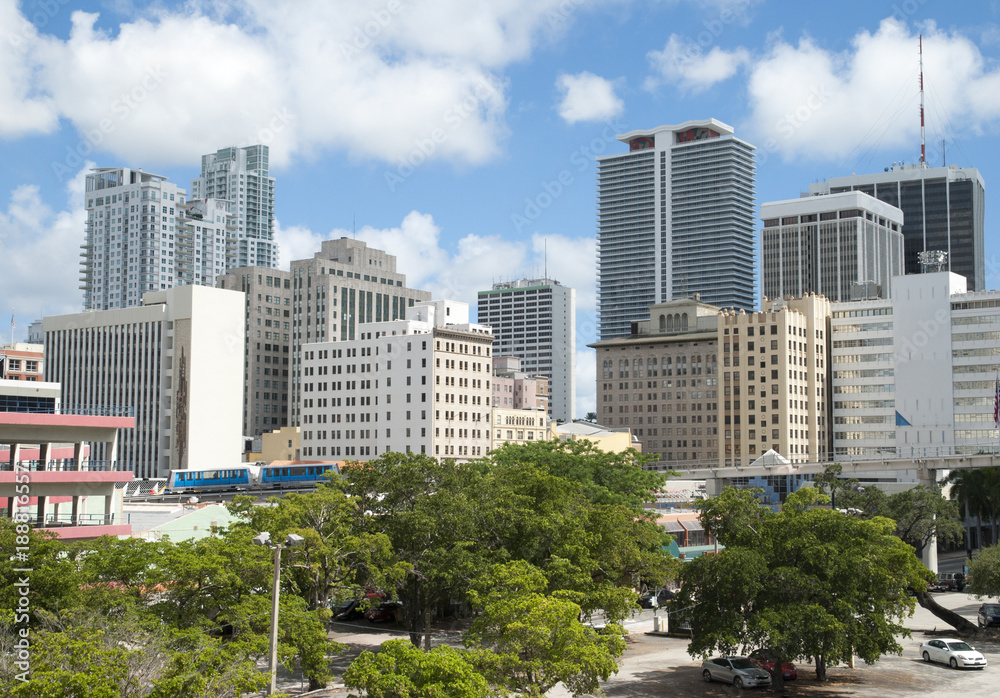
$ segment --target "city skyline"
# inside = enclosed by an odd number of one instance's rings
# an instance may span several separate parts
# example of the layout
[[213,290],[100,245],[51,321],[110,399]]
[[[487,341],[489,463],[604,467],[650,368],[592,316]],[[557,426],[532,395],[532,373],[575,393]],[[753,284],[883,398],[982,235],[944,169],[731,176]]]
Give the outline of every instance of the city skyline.
[[[494,280],[541,276],[547,247],[548,275],[577,290],[577,414],[593,411],[594,354],[584,346],[597,338],[595,249],[596,157],[614,152],[616,134],[694,119],[718,118],[757,149],[757,202],[793,199],[817,180],[880,172],[897,161],[915,162],[919,154],[917,36],[923,34],[928,163],[978,167],[986,184],[986,288],[997,287],[998,248],[990,233],[999,102],[995,95],[1000,9],[959,17],[940,2],[783,7],[744,0],[593,3],[565,0],[498,7],[486,2],[419,6],[401,2],[304,4],[282,13],[252,1],[215,5],[164,3],[154,9],[96,2],[41,8],[4,0],[0,17],[6,73],[0,80],[0,148],[8,164],[0,174],[0,243],[9,267],[0,282],[0,295],[14,310],[19,336],[38,317],[79,311],[79,255],[85,228],[84,178],[90,167],[124,167],[159,173],[183,189],[198,174],[200,158],[221,148],[259,143],[271,148],[270,173],[277,180],[275,233],[281,267],[312,254],[322,240],[353,236],[397,256],[411,287],[429,290],[433,297],[475,302],[475,292]],[[309,67],[322,64],[336,68],[319,75]]]

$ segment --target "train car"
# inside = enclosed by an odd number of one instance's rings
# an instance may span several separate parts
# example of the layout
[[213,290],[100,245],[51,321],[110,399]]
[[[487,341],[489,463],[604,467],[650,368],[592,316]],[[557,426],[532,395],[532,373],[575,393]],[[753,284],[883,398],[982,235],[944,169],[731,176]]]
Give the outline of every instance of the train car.
[[289,487],[308,486],[325,480],[328,472],[340,473],[341,461],[335,462],[278,462],[260,467],[259,486],[263,489],[285,488]]
[[259,467],[254,465],[241,464],[236,466],[219,468],[171,470],[164,490],[164,494],[215,492],[247,490],[256,485],[259,480]]

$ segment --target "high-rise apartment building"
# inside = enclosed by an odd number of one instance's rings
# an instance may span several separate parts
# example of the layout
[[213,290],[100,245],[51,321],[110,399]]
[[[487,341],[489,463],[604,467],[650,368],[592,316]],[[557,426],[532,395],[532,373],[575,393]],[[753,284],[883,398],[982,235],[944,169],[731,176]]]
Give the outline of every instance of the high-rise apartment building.
[[762,312],[748,313],[724,310],[719,318],[718,339],[722,363],[721,397],[722,431],[718,453],[722,466],[746,466],[771,449],[793,462],[827,460],[830,456],[831,434],[828,351],[831,304],[824,296],[811,294],[796,299],[765,299]]
[[[241,293],[193,285],[146,293],[140,307],[48,317],[44,318],[46,379],[62,384],[62,405],[68,411],[118,414],[122,408],[131,409],[136,426],[120,430],[117,456],[140,478],[166,477],[169,470],[236,464],[242,457],[241,423],[243,386],[244,299]],[[97,444],[90,456],[97,460],[111,460],[105,444]]]
[[367,461],[389,451],[424,453],[435,457],[465,460],[485,456],[491,448],[491,399],[492,337],[488,327],[468,322],[468,304],[451,301],[430,301],[403,308],[405,319],[359,323],[356,334],[347,340],[307,343],[302,348],[302,408],[301,439],[302,457],[344,457]]
[[755,147],[735,137],[733,128],[712,118],[646,130],[635,130],[617,137],[629,146],[629,153],[598,157],[598,307],[600,339],[629,336],[632,321],[647,317],[649,306],[699,293],[704,302],[718,306],[751,309],[755,307]]
[[362,323],[374,323],[405,319],[407,310],[416,303],[430,300],[430,292],[406,288],[406,275],[396,271],[396,257],[384,251],[367,247],[365,242],[344,237],[337,240],[322,241],[321,250],[311,258],[291,262],[292,292],[292,319],[290,425],[299,425],[298,411],[301,406],[301,367],[303,345],[318,342],[352,341],[358,338],[358,326]]
[[187,284],[214,286],[216,276],[225,272],[226,237],[229,223],[228,207],[224,202],[187,200],[185,191],[161,176],[127,168],[98,168],[86,177],[85,203],[87,212],[86,233],[81,255],[81,288],[84,293],[84,310],[106,310],[140,306],[145,293]]
[[810,293],[820,294],[835,302],[875,296],[889,297],[892,277],[903,274],[903,214],[899,209],[858,191],[764,203],[761,207],[763,226],[761,233],[761,283],[763,296],[773,298],[800,297]]
[[825,194],[860,190],[903,211],[904,274],[917,274],[923,271],[918,255],[924,251],[942,251],[948,253],[946,270],[965,276],[970,290],[976,291],[985,289],[985,255],[984,244],[985,184],[976,168],[941,167],[931,168],[916,165],[895,165],[881,173],[830,178],[827,182],[809,185],[809,194]]
[[247,331],[244,353],[244,397],[243,436],[257,436],[289,425],[291,333],[291,272],[263,267],[244,267],[232,270],[218,279],[218,287],[243,292],[245,296],[245,320]]
[[491,327],[494,335],[494,355],[507,355],[520,357],[523,372],[544,376],[549,379],[549,414],[553,420],[573,421],[575,412],[575,290],[550,279],[520,279],[512,282],[495,283],[491,290],[478,292],[478,321]]
[[202,157],[201,175],[191,181],[192,199],[218,199],[228,202],[235,221],[233,233],[228,240],[228,268],[260,266],[273,268],[278,265],[278,249],[274,239],[274,199],[275,179],[269,175],[269,148],[265,144],[243,147],[227,147]]
[[718,334],[719,308],[692,298],[653,305],[640,315],[651,317],[634,323],[630,337],[603,339],[589,346],[596,349],[597,377],[597,423],[606,427],[631,430],[645,454],[657,455],[661,464],[698,462],[716,464],[719,452]]

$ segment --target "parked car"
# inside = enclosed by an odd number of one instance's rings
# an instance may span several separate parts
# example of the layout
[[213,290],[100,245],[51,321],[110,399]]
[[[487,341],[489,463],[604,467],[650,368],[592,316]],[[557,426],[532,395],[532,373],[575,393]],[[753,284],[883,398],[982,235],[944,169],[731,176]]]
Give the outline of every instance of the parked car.
[[654,592],[647,591],[639,597],[638,602],[639,606],[643,608],[653,608],[653,599],[656,598],[656,607],[662,607],[670,600],[674,598],[675,594],[673,591],[665,589],[659,589]]
[[937,579],[928,584],[928,591],[935,592],[939,592],[948,591],[949,589],[947,582]]
[[751,687],[767,687],[771,685],[771,678],[770,674],[745,657],[720,657],[704,660],[702,666],[702,676],[707,683],[717,680],[732,683],[735,688]]
[[947,588],[948,590],[961,591],[965,588],[965,575],[962,573],[938,573],[938,581],[943,583]]
[[400,606],[398,603],[390,601],[382,601],[381,603],[368,609],[363,615],[370,623],[381,622],[395,622]]
[[337,604],[335,603],[331,608],[332,614],[332,620],[337,621],[349,621],[362,618],[364,614],[360,606],[360,602],[354,598]]
[[925,662],[939,662],[949,664],[952,668],[969,667],[984,669],[987,664],[986,658],[979,652],[962,640],[954,639],[933,639],[920,645],[919,650]]
[[[773,651],[762,648],[749,653],[748,658],[758,666],[767,671],[774,677],[775,663],[773,659]],[[793,680],[797,679],[797,670],[793,663],[786,662],[782,662],[783,677],[785,681]]]
[[978,623],[979,627],[989,627],[1000,626],[1000,604],[982,604],[979,609],[978,614]]

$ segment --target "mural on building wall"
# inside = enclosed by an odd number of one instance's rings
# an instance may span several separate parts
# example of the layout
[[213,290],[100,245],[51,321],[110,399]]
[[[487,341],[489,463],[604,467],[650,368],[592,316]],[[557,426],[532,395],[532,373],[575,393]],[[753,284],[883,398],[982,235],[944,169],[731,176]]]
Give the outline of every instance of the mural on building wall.
[[174,413],[174,437],[173,441],[177,462],[177,469],[188,469],[186,444],[187,443],[188,409],[188,392],[187,363],[185,347],[181,346],[179,356],[176,395]]

